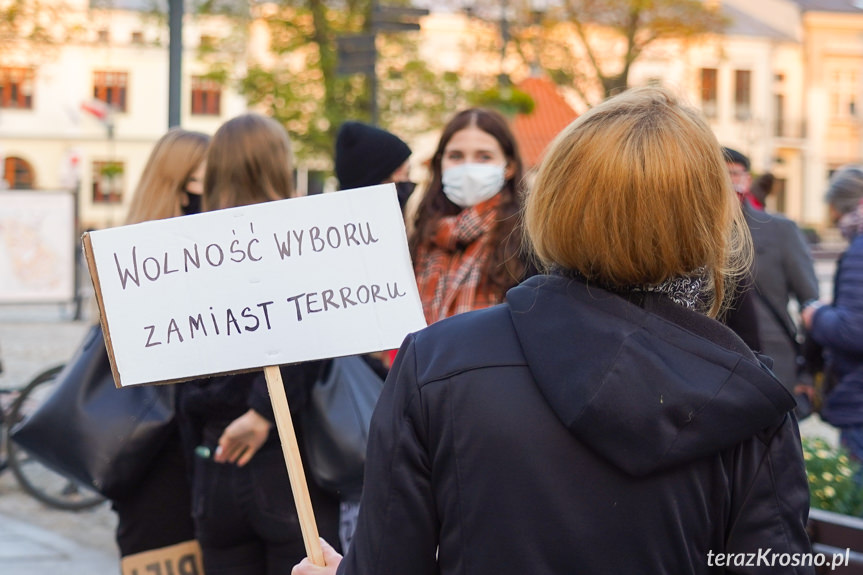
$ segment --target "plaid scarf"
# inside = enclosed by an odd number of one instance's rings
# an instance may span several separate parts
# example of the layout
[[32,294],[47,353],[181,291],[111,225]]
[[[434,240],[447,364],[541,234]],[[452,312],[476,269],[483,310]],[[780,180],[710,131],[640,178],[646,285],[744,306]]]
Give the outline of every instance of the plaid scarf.
[[855,210],[842,215],[838,221],[837,224],[844,238],[849,242],[853,240],[858,234],[863,233],[863,201],[861,201]]
[[490,306],[500,302],[503,295],[490,288],[489,283],[482,273],[492,253],[488,240],[488,233],[497,223],[497,209],[500,199],[499,195],[485,202],[463,210],[457,215],[441,218],[435,234],[430,241],[419,248],[415,268],[418,287],[426,318],[429,324],[453,315]]

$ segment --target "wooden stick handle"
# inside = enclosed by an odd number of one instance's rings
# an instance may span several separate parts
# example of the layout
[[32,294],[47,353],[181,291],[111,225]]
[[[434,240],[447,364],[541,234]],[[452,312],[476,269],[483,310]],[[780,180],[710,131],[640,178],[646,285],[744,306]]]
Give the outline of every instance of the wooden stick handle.
[[276,422],[302,532],[307,556],[315,565],[325,566],[320,541],[296,436],[280,371],[278,366],[267,366],[264,370]]

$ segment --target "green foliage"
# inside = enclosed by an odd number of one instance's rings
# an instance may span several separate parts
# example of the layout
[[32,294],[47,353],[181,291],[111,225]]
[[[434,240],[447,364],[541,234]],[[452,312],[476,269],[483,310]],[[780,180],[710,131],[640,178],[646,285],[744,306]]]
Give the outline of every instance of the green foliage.
[[241,18],[248,18],[250,11],[250,6],[251,2],[243,2],[235,0],[194,0],[191,4],[194,12],[204,14],[223,15]]
[[23,41],[28,43],[28,50],[39,49],[43,50],[57,45],[64,40],[70,34],[72,26],[68,25],[64,17],[71,9],[63,2],[52,2],[45,0],[7,0],[0,3],[0,54],[8,48]]
[[534,109],[535,103],[531,96],[523,91],[511,86],[495,87],[469,94],[469,99],[472,104],[478,106],[494,108],[506,115],[511,117],[517,114],[530,114]]
[[[321,0],[282,0],[252,14],[267,26],[270,38],[270,58],[249,62],[243,77],[234,78],[240,91],[249,102],[281,122],[291,134],[297,156],[302,159],[331,157],[338,128],[347,119],[371,121],[370,81],[361,74],[338,76],[336,43],[339,36],[357,34],[369,29],[370,0],[349,0],[340,4]],[[415,33],[379,33],[377,40],[377,64],[379,124],[405,138],[438,125],[463,102],[459,76],[453,73],[441,75],[432,71],[419,56]],[[231,51],[222,45],[199,53],[199,58],[207,63],[212,74],[225,79],[234,62],[224,56]],[[246,30],[245,24],[236,28]]]
[[443,125],[450,115],[465,103],[461,77],[453,71],[440,73],[430,68],[420,57],[415,34],[381,34],[378,42],[380,55],[377,68],[379,85],[379,123],[404,138]]
[[109,179],[122,175],[124,172],[124,167],[122,163],[118,162],[107,162],[100,168],[100,174],[105,177]]
[[833,447],[821,438],[803,438],[803,452],[809,483],[811,506],[815,508],[855,516],[863,516],[863,490],[852,478],[860,470],[860,464],[850,459],[846,449]]

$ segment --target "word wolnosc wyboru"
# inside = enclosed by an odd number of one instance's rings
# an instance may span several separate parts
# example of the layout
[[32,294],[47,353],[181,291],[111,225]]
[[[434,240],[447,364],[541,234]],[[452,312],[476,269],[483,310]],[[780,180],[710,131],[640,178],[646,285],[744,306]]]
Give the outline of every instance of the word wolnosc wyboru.
[[[116,251],[113,256],[122,289],[141,286],[144,281],[155,282],[161,278],[176,273],[189,273],[205,267],[217,268],[231,263],[258,262],[267,257],[267,252],[258,237],[240,239],[236,237],[227,243],[213,242],[206,245],[195,243],[190,247],[182,248],[182,253],[164,251],[156,255],[139,255],[137,246],[132,246],[127,256],[121,259]],[[282,260],[307,254],[356,247],[368,246],[379,241],[372,230],[370,222],[357,222],[323,228],[316,226],[298,230],[288,230],[282,235],[273,232],[274,248],[272,253]],[[250,230],[254,235],[254,224],[250,224]],[[232,230],[233,236],[237,235],[236,230]]]

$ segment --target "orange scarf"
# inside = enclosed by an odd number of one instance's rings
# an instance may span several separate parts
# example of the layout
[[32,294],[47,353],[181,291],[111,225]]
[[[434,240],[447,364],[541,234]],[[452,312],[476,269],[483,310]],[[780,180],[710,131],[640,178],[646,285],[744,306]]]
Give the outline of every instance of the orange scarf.
[[489,244],[489,233],[497,223],[497,208],[501,200],[498,195],[480,204],[463,210],[459,214],[442,218],[432,239],[419,248],[417,260],[414,264],[419,291],[428,324],[453,315],[490,306],[501,302],[503,294],[491,289],[489,280],[482,275],[494,249]]

